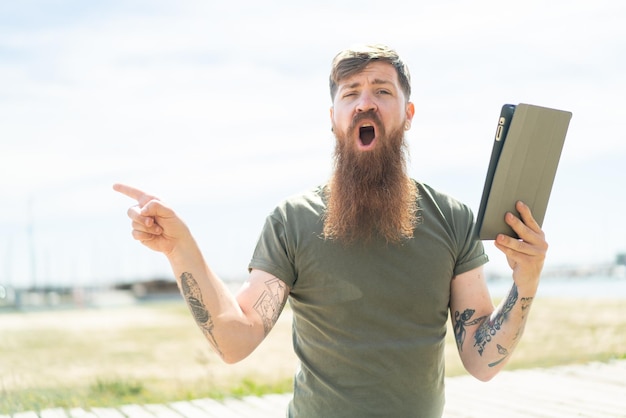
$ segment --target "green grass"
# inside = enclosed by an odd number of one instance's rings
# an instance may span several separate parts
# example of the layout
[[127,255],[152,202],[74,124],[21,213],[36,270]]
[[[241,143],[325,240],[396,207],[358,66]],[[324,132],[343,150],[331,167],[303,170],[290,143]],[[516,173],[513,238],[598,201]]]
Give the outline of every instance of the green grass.
[[[210,350],[183,302],[136,306],[113,309],[25,313],[3,313],[0,318],[0,414],[51,408],[83,408],[170,402],[203,398],[239,397],[291,391],[295,359],[291,346],[291,323],[287,312],[260,347],[247,359],[235,365],[226,365]],[[525,334],[507,366],[507,370],[619,359],[626,359],[626,305],[623,300],[537,299],[530,314]],[[453,376],[466,373],[460,362],[450,329],[446,338],[446,375]]]
[[204,381],[193,384],[179,382],[174,388],[159,382],[144,382],[131,379],[97,379],[91,384],[86,387],[71,387],[67,386],[38,388],[31,388],[15,391],[0,391],[0,414],[8,414],[23,411],[39,411],[50,408],[74,408],[107,407],[128,404],[142,404],[159,403],[206,398],[221,399],[229,397],[259,396],[270,393],[285,393],[292,390],[292,383],[291,379],[270,383],[259,382],[258,378],[247,377],[227,388],[208,384]]

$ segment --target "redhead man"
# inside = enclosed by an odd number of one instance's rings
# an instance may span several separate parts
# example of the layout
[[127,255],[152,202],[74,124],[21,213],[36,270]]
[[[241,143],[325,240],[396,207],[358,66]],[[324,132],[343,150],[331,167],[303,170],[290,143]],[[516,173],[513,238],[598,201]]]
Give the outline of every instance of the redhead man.
[[288,299],[293,311],[293,345],[301,365],[295,376],[294,395],[287,412],[288,417],[441,417],[444,405],[444,339],[448,314],[451,319],[459,354],[468,372],[482,380],[489,380],[506,364],[522,334],[529,309],[537,289],[547,247],[544,235],[526,205],[519,201],[516,214],[507,213],[505,219],[520,238],[498,235],[494,245],[503,252],[512,270],[512,288],[499,306],[493,306],[483,273],[483,265],[488,261],[481,242],[476,236],[472,211],[463,203],[407,176],[405,133],[410,128],[414,113],[408,68],[395,51],[383,45],[372,45],[341,51],[333,60],[330,78],[331,107],[330,117],[336,141],[334,169],[328,183],[284,201],[268,216],[251,260],[248,281],[236,295],[231,294],[205,261],[190,231],[176,213],[157,198],[132,187],[118,184],[113,188],[138,201],[129,211],[135,239],[167,256],[192,315],[215,351],[228,363],[239,361],[251,353],[269,333]]

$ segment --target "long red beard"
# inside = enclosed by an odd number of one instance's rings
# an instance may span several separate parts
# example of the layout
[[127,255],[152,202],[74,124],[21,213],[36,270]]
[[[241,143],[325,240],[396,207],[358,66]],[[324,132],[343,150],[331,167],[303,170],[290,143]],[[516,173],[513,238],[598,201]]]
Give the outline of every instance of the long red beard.
[[324,236],[328,239],[333,239],[349,244],[359,241],[368,242],[375,238],[381,238],[390,243],[398,243],[413,236],[413,231],[417,222],[417,202],[418,194],[416,186],[406,173],[406,157],[407,149],[404,137],[404,132],[401,128],[388,134],[379,131],[377,149],[366,152],[358,151],[346,133],[336,131],[335,169],[327,191],[327,208],[324,224]]

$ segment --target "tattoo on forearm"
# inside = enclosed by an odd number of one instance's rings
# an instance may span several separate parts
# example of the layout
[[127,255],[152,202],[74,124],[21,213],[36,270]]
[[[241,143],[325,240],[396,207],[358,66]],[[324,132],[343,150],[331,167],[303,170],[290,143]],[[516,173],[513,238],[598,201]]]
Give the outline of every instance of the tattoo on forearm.
[[480,322],[485,319],[485,316],[481,317],[471,320],[472,316],[474,315],[475,311],[474,309],[467,309],[462,313],[458,312],[460,311],[455,311],[455,320],[454,331],[456,343],[459,351],[462,351],[465,338],[466,334],[466,327],[478,324]]
[[498,353],[505,356],[500,359],[494,362],[488,364],[489,367],[493,367],[499,364],[507,358],[509,354],[508,350],[500,345],[501,344],[497,344]]
[[181,290],[184,297],[196,322],[206,337],[220,355],[223,355],[213,333],[214,325],[212,318],[203,301],[199,285],[193,277],[191,273],[184,272],[181,276]]
[[522,323],[517,332],[513,340],[517,340],[522,334],[525,327],[526,319],[530,307],[534,298],[532,297],[526,297],[520,299],[522,315]]
[[286,300],[285,294],[286,286],[279,278],[274,278],[265,282],[266,289],[255,303],[254,308],[261,317],[263,322],[265,336],[269,333],[278,318]]
[[477,347],[479,353],[482,357],[486,344],[490,342],[495,335],[501,328],[503,323],[507,318],[509,313],[513,308],[518,299],[518,293],[517,286],[514,284],[501,310],[497,313],[495,317],[487,319],[479,326],[475,333],[475,342],[474,347]]
[[532,303],[534,298],[532,297],[526,297],[521,299],[522,318],[526,318],[529,309]]

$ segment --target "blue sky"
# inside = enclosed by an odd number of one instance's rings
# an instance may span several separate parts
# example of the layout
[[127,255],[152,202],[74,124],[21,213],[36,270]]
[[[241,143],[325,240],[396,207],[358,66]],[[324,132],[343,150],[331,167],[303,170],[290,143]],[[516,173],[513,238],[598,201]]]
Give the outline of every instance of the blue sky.
[[[161,196],[188,221],[214,270],[228,278],[242,277],[266,213],[282,198],[325,181],[329,174],[333,140],[330,130],[327,79],[331,58],[341,49],[356,43],[384,42],[398,49],[411,68],[416,116],[409,136],[412,176],[461,199],[477,210],[499,109],[503,103],[530,103],[574,112],[544,225],[551,246],[547,265],[610,263],[617,252],[626,251],[625,225],[626,143],[621,127],[626,86],[626,3],[614,1],[526,1],[517,5],[488,0],[423,2],[320,1],[305,5],[293,1],[237,2],[175,1],[32,1],[0,3],[0,283],[19,285],[57,283],[100,284],[113,280],[170,275],[166,261],[131,240],[125,212],[132,202],[110,190],[112,182],[126,182]],[[505,270],[503,256],[487,241],[486,247],[492,261],[487,269]]]

